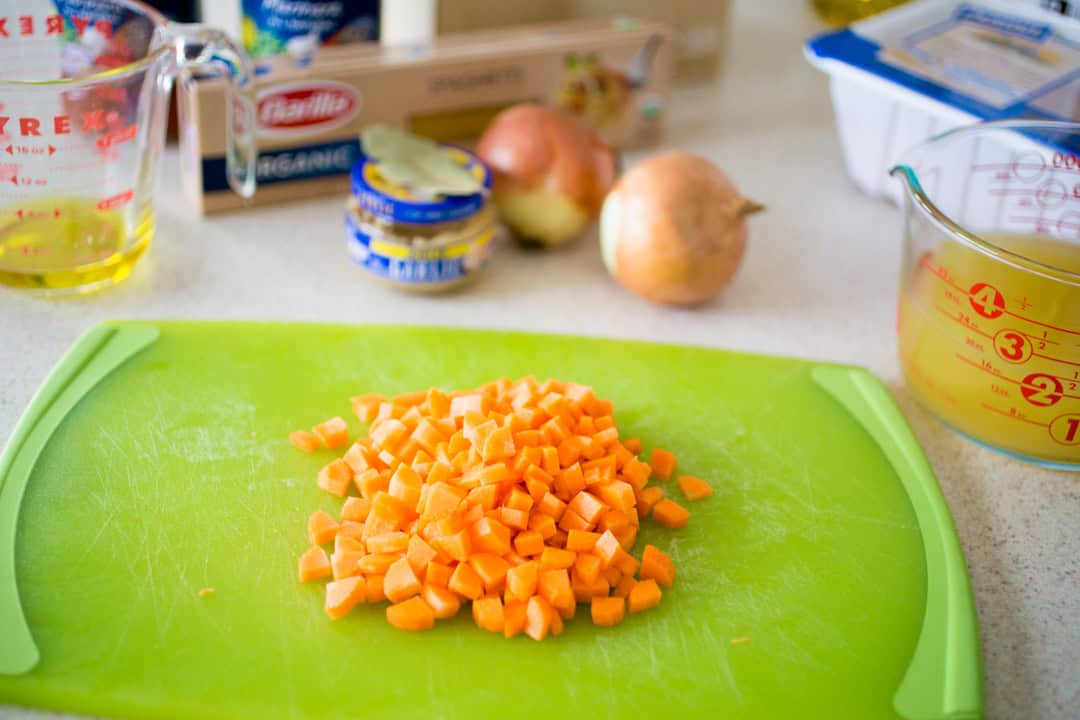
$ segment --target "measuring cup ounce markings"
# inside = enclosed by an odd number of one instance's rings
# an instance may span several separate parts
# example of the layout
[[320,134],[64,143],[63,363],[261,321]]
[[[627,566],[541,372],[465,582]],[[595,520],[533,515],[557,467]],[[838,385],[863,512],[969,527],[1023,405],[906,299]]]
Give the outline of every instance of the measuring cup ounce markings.
[[1080,126],[1062,123],[1002,122],[953,131],[929,140],[893,171],[906,182],[905,247],[898,316],[900,360],[913,396],[950,426],[998,449],[1052,466],[1080,469],[1080,154]]
[[245,197],[254,190],[254,154],[250,62],[230,39],[218,32],[195,25],[170,24],[156,11],[134,0],[0,0],[0,283],[47,292],[87,291],[124,278],[147,248],[155,229],[153,196],[158,156],[164,141],[168,95],[174,77],[197,69],[202,74],[227,78],[231,94],[226,125],[230,185]]

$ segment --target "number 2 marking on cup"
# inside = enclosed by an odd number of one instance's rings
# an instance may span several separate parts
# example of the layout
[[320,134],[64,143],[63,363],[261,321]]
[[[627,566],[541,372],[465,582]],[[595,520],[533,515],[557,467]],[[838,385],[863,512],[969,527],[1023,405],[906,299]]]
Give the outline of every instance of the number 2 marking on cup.
[[1050,423],[1049,428],[1050,435],[1056,442],[1066,445],[1080,445],[1080,414],[1071,413],[1057,417]]
[[969,301],[973,309],[980,315],[989,319],[994,319],[1001,316],[1004,312],[1005,306],[1004,296],[994,286],[984,283],[976,283],[969,288]]
[[1042,407],[1049,407],[1059,402],[1063,396],[1063,387],[1060,381],[1054,376],[1036,373],[1026,375],[1021,384],[1021,394],[1030,404]]
[[1023,334],[1013,329],[1002,329],[995,334],[993,340],[995,350],[1001,359],[1014,364],[1020,364],[1025,362],[1033,355],[1033,347],[1031,341]]

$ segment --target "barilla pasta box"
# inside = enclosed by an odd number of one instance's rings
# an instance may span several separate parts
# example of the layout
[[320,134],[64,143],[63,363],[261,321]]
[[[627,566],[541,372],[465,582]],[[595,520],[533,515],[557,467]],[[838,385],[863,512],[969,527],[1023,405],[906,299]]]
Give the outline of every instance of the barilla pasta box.
[[230,191],[226,177],[226,104],[224,84],[214,79],[188,80],[178,87],[183,184],[195,207],[202,213],[322,196],[348,195],[350,170],[360,155],[359,133],[367,125],[377,123],[395,126],[438,141],[468,145],[500,110],[520,102],[538,102],[566,110],[595,126],[615,146],[625,148],[649,146],[659,141],[666,120],[673,52],[672,32],[664,25],[623,18],[571,22],[449,36],[423,46],[387,47],[365,44],[320,48],[301,62],[286,55],[259,59],[256,85],[258,158],[256,195],[247,202]]

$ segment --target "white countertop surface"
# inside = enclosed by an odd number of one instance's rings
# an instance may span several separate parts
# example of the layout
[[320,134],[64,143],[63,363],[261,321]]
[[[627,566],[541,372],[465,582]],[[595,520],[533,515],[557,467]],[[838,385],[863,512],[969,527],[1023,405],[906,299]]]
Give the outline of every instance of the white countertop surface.
[[[767,204],[768,211],[752,218],[748,255],[736,280],[719,301],[695,310],[658,309],[624,292],[605,274],[594,235],[563,251],[541,254],[503,245],[484,279],[459,294],[434,297],[405,296],[368,281],[343,256],[340,197],[201,220],[186,208],[178,190],[176,151],[166,153],[159,197],[159,232],[147,257],[124,284],[86,298],[49,299],[0,290],[0,438],[6,438],[37,386],[77,336],[99,320],[114,318],[264,319],[461,325],[628,337],[797,356],[866,366],[886,381],[922,441],[950,504],[970,570],[979,611],[984,655],[987,717],[1003,719],[1076,717],[1080,694],[1080,475],[1047,471],[995,454],[952,434],[915,405],[904,388],[896,358],[894,324],[900,236],[900,211],[858,193],[846,178],[833,125],[826,77],[809,67],[800,54],[804,37],[821,29],[803,2],[736,2],[735,33],[725,74],[717,86],[680,88],[673,99],[669,146],[705,155],[727,170],[744,193]],[[25,710],[0,708],[0,719],[42,716]]]

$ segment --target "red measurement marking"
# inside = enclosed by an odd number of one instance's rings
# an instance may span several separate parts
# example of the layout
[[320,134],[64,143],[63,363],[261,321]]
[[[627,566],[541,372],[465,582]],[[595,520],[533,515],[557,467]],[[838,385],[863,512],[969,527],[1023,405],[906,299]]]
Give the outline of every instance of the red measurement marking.
[[946,269],[942,266],[935,266],[930,263],[929,258],[930,253],[926,253],[919,259],[919,265],[927,270],[954,288],[966,294],[966,290],[953,282]]
[[[1020,216],[1009,217],[1008,221],[1017,223],[1024,222],[1035,224],[1036,233],[1044,234],[1049,232],[1049,227],[1046,219]],[[1076,231],[1080,231],[1080,223],[1068,221],[1063,217],[1053,221],[1059,232],[1063,232],[1066,229]]]
[[15,214],[19,220],[42,219],[55,219],[61,217],[61,211],[58,207],[51,210],[25,210],[21,208],[15,211]]
[[48,184],[47,180],[43,178],[35,178],[24,176],[12,175],[7,181],[18,187],[42,187]]
[[104,199],[97,203],[97,210],[106,210],[115,208],[123,205],[130,201],[133,197],[133,192],[131,189]]
[[986,360],[979,363],[968,358],[958,353],[954,353],[955,357],[965,363],[988,374],[1015,384],[1021,384],[1020,382],[1001,373]]
[[1069,334],[1080,335],[1080,330],[1072,330],[1036,320],[1010,311],[1006,310],[1006,314],[1021,320],[1028,322],[1050,329]]
[[1076,155],[1072,153],[1055,152],[1052,157],[1051,163],[1054,168],[1058,168],[1071,169],[1080,168],[1080,158]]
[[989,319],[995,319],[1003,314],[1005,306],[1004,296],[993,286],[986,283],[975,283],[968,290],[969,302],[974,310],[980,315]]
[[42,156],[46,155],[51,156],[55,154],[57,150],[56,146],[50,145],[43,147],[23,145],[17,145],[9,144],[3,149],[10,155],[31,155]]
[[[951,288],[947,288],[943,291],[946,299],[955,305],[962,305],[961,297],[959,293],[954,292]],[[966,294],[964,297],[966,298]]]
[[1012,419],[1025,422],[1042,427],[1046,427],[1046,424],[1030,419],[1012,409],[1008,411],[997,408],[986,403],[980,402],[980,405],[983,409],[988,410]]
[[1024,334],[1012,329],[1004,329],[997,332],[993,338],[994,348],[999,357],[1012,364],[1021,364],[1027,361],[1032,356],[1034,349],[1033,345]]
[[1052,175],[1060,173],[1080,173],[1080,167],[1074,166],[1070,167],[1062,165],[1048,166],[1040,157],[1040,162],[1017,162],[992,164],[978,164],[970,166],[972,171],[981,172],[993,172],[997,179],[1006,180],[1012,175],[1024,181],[1031,181],[1037,179],[1045,170],[1050,169]]
[[[1034,224],[1034,229],[1036,233],[1045,234],[1049,232],[1049,220],[1041,217],[1011,216],[1008,220],[1014,223],[1021,223],[1025,222]],[[1063,227],[1070,228],[1080,228],[1080,225],[1067,222],[1062,217],[1053,222],[1059,230]],[[1030,204],[1025,205],[1021,204],[1025,207],[1031,207]]]
[[97,146],[102,149],[117,145],[130,140],[136,136],[137,128],[137,124],[133,124],[128,127],[108,134],[101,137],[97,140]]
[[940,313],[947,318],[967,329],[989,339],[993,336],[981,330],[969,320],[961,313],[955,316],[951,314],[944,308],[940,305],[935,303],[934,308]]
[[987,191],[989,195],[998,197],[1011,196],[1021,196],[1019,203],[1020,207],[1032,208],[1033,204],[1030,199],[1032,195],[1041,207],[1057,207],[1064,203],[1071,198],[1080,200],[1080,184],[1074,185],[1071,194],[1061,181],[1052,180],[1037,188],[993,188]]
[[919,265],[944,282],[950,287],[960,292],[966,297],[968,296],[968,291],[953,280],[947,269],[943,266],[935,266],[930,263],[928,258],[929,252],[920,258]]
[[1033,356],[1048,360],[1054,361],[1071,366],[1080,367],[1080,362],[1075,362],[1041,354],[1037,353],[1033,353]]
[[[1044,163],[1026,163],[1019,162],[1015,163],[987,164],[971,165],[972,171],[988,171],[992,172],[1011,171],[1018,177],[1022,179],[1031,180],[1037,178],[1039,174],[1046,169],[1051,169],[1055,173],[1063,172],[1070,173],[1080,173],[1080,168],[1076,167],[1056,167],[1050,168]],[[1021,177],[1018,170],[1032,171],[1032,175],[1025,177]]]
[[1049,425],[1049,432],[1052,439],[1061,444],[1066,445],[1080,445],[1080,414],[1070,413],[1056,417]]
[[[1045,228],[1048,220],[1046,218],[1026,216],[1012,216],[1007,219],[1012,223],[1032,223]],[[1080,229],[1080,224],[1069,222],[1063,219],[1058,219],[1054,222],[1059,228]],[[1040,232],[1046,232],[1044,230]]]
[[1069,194],[1067,188],[1060,181],[1052,180],[1043,184],[1036,192],[1036,199],[1043,207],[1056,207],[1067,201]]
[[929,259],[930,253],[925,253],[918,259],[918,265],[923,268],[940,277],[940,269],[931,263]]
[[1059,379],[1054,376],[1038,373],[1032,373],[1024,377],[1021,386],[1021,393],[1027,402],[1038,407],[1050,407],[1061,401],[1064,396],[1064,389]]
[[1014,166],[1019,167],[1024,167],[1029,166],[1033,169],[1040,169],[1046,165],[1033,164],[1011,163],[983,163],[981,164],[975,164],[971,165],[971,171],[1006,171],[1011,170]]
[[[978,283],[972,286],[971,290],[965,291],[954,283],[948,275],[945,269],[931,265],[928,261],[923,258],[918,262],[920,266],[924,267],[934,275],[954,288],[968,293],[970,299],[976,287],[984,290],[993,287],[983,283]],[[1003,308],[1003,313],[1020,320],[1061,332],[1074,335],[1080,335],[1080,330],[1074,330],[1042,322]],[[984,296],[991,301],[992,308],[988,312],[993,312],[996,307],[996,298],[992,296]],[[1043,338],[1035,338],[1039,340],[1049,342],[1054,342]],[[1080,229],[1080,223],[1076,226]],[[1004,297],[1001,301],[1004,305]],[[991,319],[998,316],[994,315]],[[984,298],[980,297],[980,301]]]
[[[1057,341],[1050,339],[1044,335],[1042,336],[1034,335],[1021,331],[1020,332],[1035,343],[1046,344],[1060,345],[1061,344]],[[1042,349],[1041,347],[1038,349]]]

